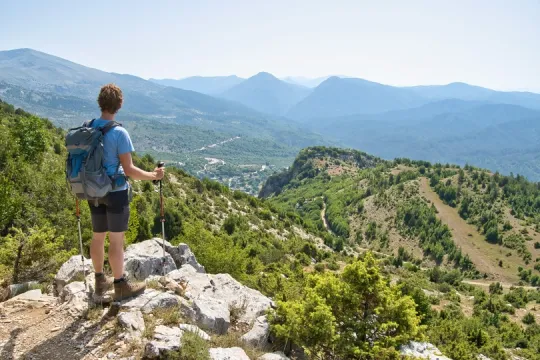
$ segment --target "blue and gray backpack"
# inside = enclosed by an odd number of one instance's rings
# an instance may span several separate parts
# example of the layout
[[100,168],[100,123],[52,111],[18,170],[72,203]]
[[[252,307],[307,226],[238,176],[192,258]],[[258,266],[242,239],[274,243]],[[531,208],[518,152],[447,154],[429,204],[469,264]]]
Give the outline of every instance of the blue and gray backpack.
[[[108,131],[117,126],[122,126],[118,122],[110,121],[106,126],[94,128],[92,126],[94,120],[89,122],[86,122],[80,127],[70,129],[67,134],[65,139],[65,143],[68,153],[66,164],[66,176],[72,192],[77,198],[95,201],[97,206],[99,199],[105,197],[114,187],[115,180],[108,176],[104,164],[103,138]],[[117,174],[120,164],[116,171]]]

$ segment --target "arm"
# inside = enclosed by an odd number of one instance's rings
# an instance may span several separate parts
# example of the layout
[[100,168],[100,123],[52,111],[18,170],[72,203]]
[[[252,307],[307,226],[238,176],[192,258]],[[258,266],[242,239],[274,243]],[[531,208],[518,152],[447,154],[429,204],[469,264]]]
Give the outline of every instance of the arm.
[[148,172],[141,169],[135,166],[132,161],[132,157],[130,152],[129,152],[119,155],[121,164],[126,176],[127,176],[135,180],[161,180],[164,175],[164,168],[157,168],[152,172]]

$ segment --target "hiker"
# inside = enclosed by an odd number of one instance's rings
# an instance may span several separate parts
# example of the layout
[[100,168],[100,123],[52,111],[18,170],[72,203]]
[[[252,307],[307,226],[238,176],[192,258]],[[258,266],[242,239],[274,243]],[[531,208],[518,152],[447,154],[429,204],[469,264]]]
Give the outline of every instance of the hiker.
[[[127,130],[119,125],[109,128],[103,137],[103,161],[106,172],[113,181],[112,189],[107,195],[96,202],[92,200],[88,201],[92,218],[93,235],[90,247],[90,253],[95,272],[95,296],[103,296],[114,284],[114,300],[117,301],[141,294],[145,289],[145,282],[134,282],[124,277],[124,243],[125,233],[128,229],[129,215],[130,191],[126,176],[136,180],[161,180],[164,175],[164,168],[155,168],[153,172],[147,172],[135,166],[132,161],[133,145]],[[121,89],[113,84],[107,84],[101,88],[97,101],[101,110],[101,117],[91,122],[90,126],[94,128],[102,128],[112,122],[123,103],[123,95]],[[107,232],[109,233],[109,261],[114,278],[107,277],[103,274],[104,256],[104,243]]]

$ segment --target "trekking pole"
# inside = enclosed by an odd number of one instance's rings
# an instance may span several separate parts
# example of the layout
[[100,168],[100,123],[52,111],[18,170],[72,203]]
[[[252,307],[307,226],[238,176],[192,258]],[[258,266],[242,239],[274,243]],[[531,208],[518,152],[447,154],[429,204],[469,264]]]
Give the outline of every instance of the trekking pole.
[[86,276],[85,259],[83,253],[82,235],[81,230],[80,210],[79,205],[79,200],[80,199],[76,198],[76,214],[78,225],[78,231],[80,247],[80,251],[83,270],[84,282],[85,292],[88,290],[87,285]]
[[[162,236],[163,261],[162,271],[164,276],[165,274],[164,266],[165,262],[165,229],[164,224],[165,226],[164,207],[163,199],[162,184],[162,180],[159,180],[160,203],[160,214],[161,218]],[[158,168],[162,168],[164,166],[164,162],[160,161],[157,165]],[[154,179],[154,183],[158,182]]]

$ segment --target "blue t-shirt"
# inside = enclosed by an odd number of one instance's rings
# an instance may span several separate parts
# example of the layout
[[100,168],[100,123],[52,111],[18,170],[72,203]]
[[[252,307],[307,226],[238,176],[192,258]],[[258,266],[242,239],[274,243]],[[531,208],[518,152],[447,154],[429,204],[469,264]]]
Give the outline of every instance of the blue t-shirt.
[[[103,140],[104,152],[104,164],[107,173],[110,177],[115,174],[118,167],[118,174],[125,174],[120,162],[119,154],[120,155],[127,153],[134,152],[134,148],[127,130],[120,126],[116,126],[107,132]],[[128,184],[123,180],[124,178],[120,176],[117,183],[117,187],[112,191],[119,191],[128,189]],[[109,121],[100,118],[95,120],[92,125],[93,128],[102,127],[106,125]]]

